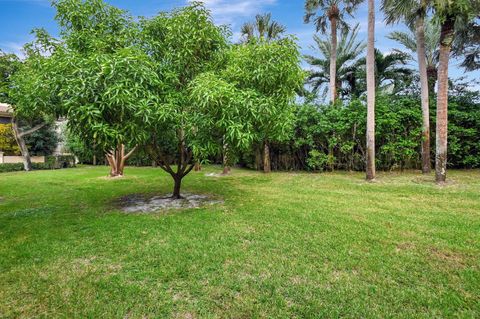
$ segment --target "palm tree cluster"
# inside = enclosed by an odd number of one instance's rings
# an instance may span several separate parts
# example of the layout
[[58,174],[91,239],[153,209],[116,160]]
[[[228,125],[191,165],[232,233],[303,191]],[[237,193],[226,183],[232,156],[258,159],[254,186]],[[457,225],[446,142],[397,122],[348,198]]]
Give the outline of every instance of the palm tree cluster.
[[[346,15],[351,16],[363,0],[305,0],[305,23],[314,22],[317,31],[330,38],[325,39],[317,35],[314,36],[316,56],[309,55],[304,58],[314,69],[310,73],[307,82],[314,93],[330,93],[330,100],[333,104],[340,96],[342,99],[356,97],[366,94],[367,104],[367,180],[375,179],[375,99],[377,91],[387,91],[394,93],[400,90],[403,84],[414,80],[414,71],[407,65],[410,60],[417,61],[421,96],[422,122],[422,173],[429,173],[431,169],[430,148],[430,99],[436,95],[437,105],[435,170],[437,183],[445,183],[447,158],[448,92],[448,67],[452,54],[463,59],[462,65],[467,71],[480,69],[480,27],[479,22],[480,0],[458,0],[454,1],[436,0],[381,0],[381,6],[387,24],[404,23],[408,28],[407,32],[398,31],[391,33],[388,37],[402,45],[408,52],[397,50],[385,54],[375,48],[375,0],[368,0],[368,39],[366,44],[358,40],[358,25],[351,29],[345,19]],[[338,30],[342,32],[339,44],[337,37]],[[366,58],[362,55],[366,46]]]
[[273,40],[280,38],[282,34],[286,31],[286,27],[275,21],[273,21],[270,13],[266,14],[260,14],[256,15],[254,22],[248,22],[244,24],[241,28],[241,34],[244,41],[248,41],[257,38],[263,39],[268,41]]

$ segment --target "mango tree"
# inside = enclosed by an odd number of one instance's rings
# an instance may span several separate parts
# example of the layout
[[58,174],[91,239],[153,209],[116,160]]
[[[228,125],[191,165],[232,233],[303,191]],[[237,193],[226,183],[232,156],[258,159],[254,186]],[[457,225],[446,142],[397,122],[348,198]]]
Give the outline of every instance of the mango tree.
[[[59,0],[52,2],[57,11],[56,19],[59,25],[61,38],[57,40],[55,49],[44,61],[42,67],[32,72],[35,76],[25,77],[29,80],[28,85],[19,85],[18,90],[25,105],[32,109],[38,109],[49,105],[56,106],[55,113],[68,119],[68,128],[86,143],[104,151],[110,167],[110,177],[123,176],[125,163],[134,150],[136,144],[140,143],[146,135],[143,126],[148,119],[147,115],[156,105],[161,82],[156,71],[156,64],[138,45],[137,37],[139,33],[138,25],[130,15],[99,0]],[[126,151],[127,146],[131,147],[131,151]]]
[[191,5],[169,12],[162,13],[150,19],[145,19],[142,23],[142,40],[145,50],[155,61],[158,65],[158,77],[162,79],[162,102],[153,113],[151,113],[145,127],[149,134],[149,141],[147,149],[157,165],[170,174],[174,181],[173,198],[181,198],[180,191],[182,180],[193,168],[197,162],[209,155],[214,154],[218,148],[217,141],[211,138],[211,125],[213,118],[211,109],[201,109],[192,97],[191,87],[193,82],[199,75],[216,70],[225,64],[225,52],[228,47],[227,40],[229,33],[226,28],[217,26],[213,23],[209,12],[201,3],[192,3]]
[[256,101],[253,105],[253,124],[255,141],[263,145],[263,168],[266,173],[271,172],[270,149],[270,143],[287,139],[290,135],[294,119],[294,100],[297,92],[301,87],[306,77],[300,66],[300,53],[294,38],[287,37],[279,40],[267,41],[260,39],[255,39],[233,47],[228,54],[228,63],[221,75],[227,82],[234,84],[238,90],[251,92],[250,96],[256,96]]

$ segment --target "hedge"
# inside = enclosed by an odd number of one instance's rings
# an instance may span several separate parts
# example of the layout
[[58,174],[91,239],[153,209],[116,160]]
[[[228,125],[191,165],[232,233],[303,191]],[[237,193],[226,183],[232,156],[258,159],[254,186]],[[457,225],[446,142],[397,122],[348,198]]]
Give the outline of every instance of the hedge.
[[[75,161],[75,157],[72,155],[61,155],[59,156],[46,156],[45,163],[32,163],[32,170],[39,170],[58,169],[76,167]],[[5,164],[0,164],[0,173],[6,172],[23,171],[24,169],[23,163],[7,163]]]
[[0,164],[0,173],[9,172],[19,171],[23,171],[24,169],[23,163],[8,163],[4,164]]

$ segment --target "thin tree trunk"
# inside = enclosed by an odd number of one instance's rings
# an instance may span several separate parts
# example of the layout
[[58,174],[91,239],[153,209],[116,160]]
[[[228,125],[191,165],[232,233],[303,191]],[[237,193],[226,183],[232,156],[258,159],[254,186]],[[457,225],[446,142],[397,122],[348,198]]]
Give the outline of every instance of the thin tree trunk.
[[454,17],[450,16],[441,24],[440,50],[439,57],[438,77],[437,108],[436,131],[436,164],[435,168],[436,172],[436,182],[440,184],[446,182],[447,158],[448,116],[448,75],[449,59],[454,36]]
[[374,180],[376,175],[375,162],[375,51],[374,53],[375,45],[375,7],[374,0],[368,0],[368,33],[367,56],[367,135],[367,141],[366,177],[367,180]]
[[255,171],[256,169],[258,171],[262,169],[262,161],[261,148],[261,144],[255,146]]
[[182,178],[181,176],[176,175],[172,177],[174,178],[174,188],[172,196],[173,199],[180,199],[182,198],[180,192],[181,188]]
[[269,143],[270,142],[266,141],[264,143],[264,155],[263,159],[264,173],[270,173],[271,171],[271,167],[270,152]]
[[15,138],[21,152],[23,159],[24,170],[27,171],[31,171],[32,169],[31,157],[30,156],[29,151],[24,138],[22,134],[21,133],[16,120],[12,118],[12,127],[14,131]]
[[97,165],[96,150],[96,139],[94,139],[93,148],[93,153],[94,151],[93,156],[93,166],[96,166]]
[[196,161],[195,164],[194,169],[196,172],[201,171],[202,167],[201,168],[201,163],[198,161]]
[[24,167],[25,171],[32,171],[32,166],[31,159],[28,148],[25,141],[24,137],[29,135],[37,131],[46,125],[48,123],[42,123],[35,126],[27,130],[23,131],[19,128],[18,123],[16,117],[12,117],[12,123],[11,121],[14,132],[15,139],[20,149],[23,159]]
[[330,67],[330,86],[331,98],[331,102],[334,103],[337,97],[337,88],[336,73],[337,65],[336,67],[337,59],[337,21],[336,17],[330,17],[331,27],[331,44]]
[[429,118],[430,114],[429,109],[429,91],[425,49],[425,38],[424,15],[417,16],[416,26],[417,46],[417,55],[419,67],[421,90],[422,123],[422,162],[422,173],[427,175],[431,171],[430,148],[430,122]]
[[230,173],[231,169],[229,165],[228,150],[228,145],[229,144],[225,143],[223,145],[223,159],[222,157],[223,170],[222,174],[224,175],[228,175]]
[[438,72],[437,67],[433,65],[428,65],[427,68],[428,83],[429,89],[429,97],[433,97],[435,94],[435,88],[437,80]]

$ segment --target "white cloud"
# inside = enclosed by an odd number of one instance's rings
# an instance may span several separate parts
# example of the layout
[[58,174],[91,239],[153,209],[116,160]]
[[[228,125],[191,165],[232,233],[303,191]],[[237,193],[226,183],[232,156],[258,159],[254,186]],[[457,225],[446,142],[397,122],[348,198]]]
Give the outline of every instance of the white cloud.
[[8,53],[12,53],[18,56],[18,57],[23,58],[24,56],[23,47],[24,43],[16,42],[1,42],[0,44],[0,48],[3,52]]
[[211,12],[216,22],[220,24],[230,24],[234,25],[237,21],[238,18],[244,18],[252,16],[260,12],[265,8],[272,5],[276,4],[278,0],[201,0]]

